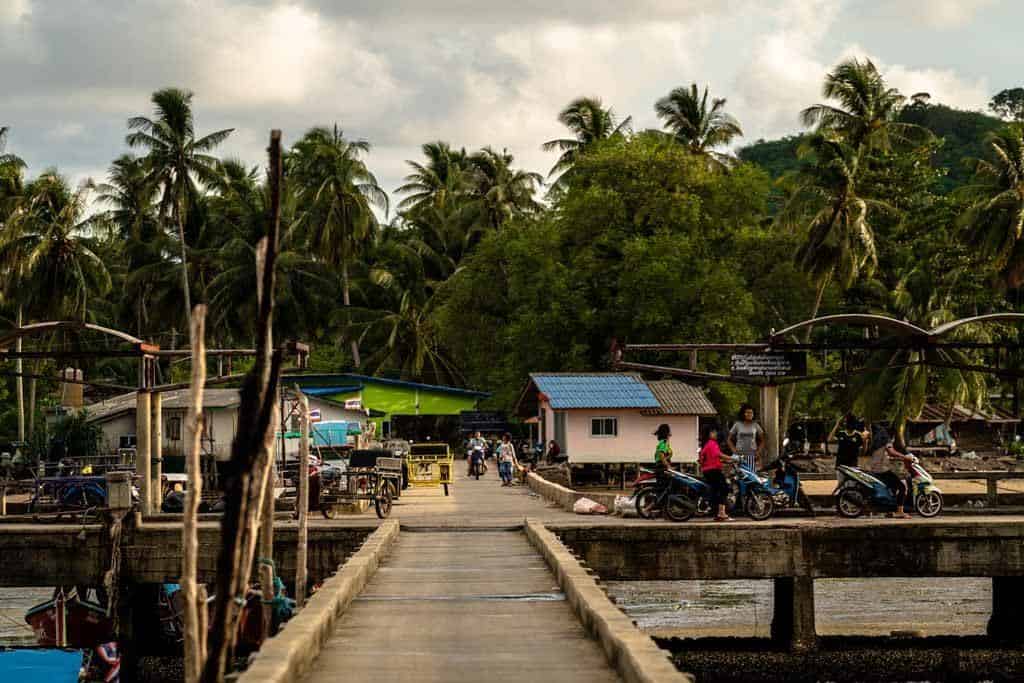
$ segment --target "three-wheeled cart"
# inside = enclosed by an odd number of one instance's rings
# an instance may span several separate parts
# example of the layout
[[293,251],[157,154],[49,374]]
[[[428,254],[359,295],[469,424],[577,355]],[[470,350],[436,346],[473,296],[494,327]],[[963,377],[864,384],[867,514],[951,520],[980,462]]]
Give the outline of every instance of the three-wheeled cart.
[[339,516],[339,505],[356,505],[362,500],[371,501],[379,518],[386,518],[390,513],[393,501],[401,491],[402,460],[393,456],[389,450],[352,450],[347,460],[330,467],[325,467],[320,474],[321,480],[319,506],[325,518],[333,519]]
[[443,486],[445,496],[449,495],[449,486],[452,482],[453,457],[447,444],[435,442],[412,444],[406,459],[409,471],[409,483],[414,487],[430,487]]

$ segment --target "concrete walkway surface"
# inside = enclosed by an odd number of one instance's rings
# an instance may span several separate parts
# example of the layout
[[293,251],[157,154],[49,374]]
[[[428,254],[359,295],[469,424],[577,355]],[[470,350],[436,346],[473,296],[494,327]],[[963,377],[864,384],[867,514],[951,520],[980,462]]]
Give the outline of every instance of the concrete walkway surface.
[[532,681],[604,683],[619,680],[597,642],[589,638],[562,594],[552,573],[521,531],[424,531],[404,530],[377,573],[340,620],[334,634],[315,663],[307,681],[417,681]]

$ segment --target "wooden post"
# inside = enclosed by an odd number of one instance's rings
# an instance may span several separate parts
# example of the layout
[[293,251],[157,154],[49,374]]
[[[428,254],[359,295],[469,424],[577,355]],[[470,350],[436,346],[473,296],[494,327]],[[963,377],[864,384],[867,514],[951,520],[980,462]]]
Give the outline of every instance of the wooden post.
[[140,500],[141,511],[144,516],[151,514],[152,507],[151,476],[150,472],[151,460],[150,449],[151,445],[150,428],[151,406],[151,393],[146,389],[139,389],[137,393],[136,406],[136,472],[139,478]]
[[0,486],[0,516],[6,516],[7,513],[6,508],[7,486],[4,484]]
[[181,583],[184,600],[184,629],[185,683],[198,683],[206,657],[206,621],[205,590],[200,593],[197,581],[198,542],[197,519],[202,492],[201,443],[203,428],[203,398],[206,375],[205,348],[205,305],[197,305],[193,310],[191,318],[191,338],[192,360],[191,394],[187,417],[188,432],[191,438],[186,447],[186,461],[185,468],[187,476],[186,499],[183,520],[183,550]]
[[300,608],[304,603],[307,579],[307,549],[309,494],[309,438],[310,434],[309,413],[309,400],[296,385],[296,391],[299,398],[299,402],[301,433],[299,446],[298,501],[298,518],[296,564],[295,597],[296,603]]
[[[772,461],[778,457],[780,441],[778,385],[766,385],[761,388],[761,422],[765,432],[766,457],[768,462]],[[759,464],[763,466],[764,462]]]
[[162,463],[162,393],[152,391],[151,396],[150,451],[151,461],[151,489],[152,493],[151,504],[154,512],[159,512],[162,506],[163,498]]
[[986,480],[987,506],[994,507],[998,506],[998,480],[995,475],[989,474]]
[[272,635],[271,631],[273,611],[273,607],[270,603],[275,594],[274,585],[273,545],[274,539],[274,511],[275,503],[274,490],[276,475],[275,459],[271,452],[267,466],[269,471],[266,479],[263,499],[258,561],[262,600],[262,633],[264,641]]

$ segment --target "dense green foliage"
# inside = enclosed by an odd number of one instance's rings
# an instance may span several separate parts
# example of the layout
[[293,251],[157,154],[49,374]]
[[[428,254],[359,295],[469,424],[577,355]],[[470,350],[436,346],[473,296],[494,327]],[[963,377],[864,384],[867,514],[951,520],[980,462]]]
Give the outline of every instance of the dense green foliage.
[[[542,175],[519,168],[509,152],[488,147],[470,152],[440,140],[426,143],[391,205],[373,173],[373,147],[335,126],[313,127],[286,153],[276,334],[312,343],[315,371],[359,370],[492,390],[494,407],[511,408],[529,371],[604,370],[612,338],[634,342],[748,342],[815,314],[855,311],[886,313],[928,326],[975,313],[1020,309],[1019,287],[1024,273],[1024,164],[1020,128],[980,113],[958,111],[916,95],[909,103],[869,63],[850,60],[825,77],[824,101],[801,112],[809,130],[780,140],[755,142],[731,157],[726,146],[743,133],[724,102],[693,85],[674,89],[655,104],[666,130],[635,132],[596,97],[574,99],[559,115],[569,134],[543,146],[559,153],[544,202]],[[118,156],[104,181],[72,189],[56,170],[30,178],[21,160],[0,148],[0,263],[4,316],[32,321],[66,317],[99,322],[169,347],[186,338],[188,299],[210,305],[210,346],[251,346],[255,305],[255,246],[264,232],[269,197],[261,171],[214,154],[230,130],[197,136],[188,92],[168,88],[154,94],[155,115],[130,119],[127,143],[145,154]],[[912,416],[927,399],[983,403],[996,381],[942,365],[981,362],[975,355],[925,359],[903,351],[903,356],[861,358],[879,369],[838,384],[814,383],[785,398],[787,415],[855,407],[872,418]],[[88,377],[131,384],[134,369],[128,363],[108,359],[85,368]],[[735,385],[712,383],[708,390],[724,414],[750,396]],[[53,382],[30,379],[29,417],[45,403]],[[963,334],[1015,337],[1015,331],[986,327]],[[6,401],[0,428],[13,433],[13,407]],[[710,370],[727,371],[725,354],[708,357]],[[34,361],[31,373],[53,375],[53,363]],[[995,102],[1013,116],[1013,93]],[[824,371],[824,358],[812,357],[811,373]],[[167,376],[183,377],[182,367],[162,367]],[[809,329],[803,339],[837,331]],[[16,393],[11,378],[2,394]]]

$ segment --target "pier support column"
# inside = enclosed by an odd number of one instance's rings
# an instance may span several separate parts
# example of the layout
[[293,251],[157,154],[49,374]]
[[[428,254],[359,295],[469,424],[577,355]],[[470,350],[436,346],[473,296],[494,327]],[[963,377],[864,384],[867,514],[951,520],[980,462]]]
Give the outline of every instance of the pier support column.
[[150,430],[151,408],[151,395],[149,391],[139,389],[137,393],[136,412],[136,472],[139,478],[140,500],[140,505],[143,515],[150,515],[152,510],[151,505],[152,496],[151,491],[151,439]]
[[815,625],[813,579],[809,577],[782,577],[774,579],[774,589],[773,593],[774,609],[771,627],[771,637],[776,644],[794,651],[804,651],[814,649],[817,644]]
[[1024,611],[1024,577],[992,577],[992,614],[988,623],[987,632],[990,637],[1006,643],[1020,644],[1024,643],[1024,622],[1020,619]]
[[162,473],[162,394],[158,392],[151,392],[150,452],[151,463],[151,508],[153,512],[160,512],[163,498]]

